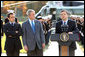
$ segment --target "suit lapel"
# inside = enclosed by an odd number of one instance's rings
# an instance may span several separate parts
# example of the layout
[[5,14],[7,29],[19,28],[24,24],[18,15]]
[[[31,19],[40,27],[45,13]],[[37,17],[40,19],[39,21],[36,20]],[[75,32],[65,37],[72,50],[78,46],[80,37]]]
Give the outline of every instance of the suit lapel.
[[35,25],[35,33],[36,33],[38,28],[37,23],[36,19],[35,21],[34,19]]
[[[29,20],[27,20],[26,23],[27,30],[30,29],[33,34],[34,34],[34,33],[31,26],[29,22]],[[34,20],[35,24],[35,33],[36,33],[38,28],[37,24],[37,20]]]
[[70,20],[69,19],[67,23],[69,27],[70,24]]
[[17,29],[17,24],[15,23],[13,27],[15,28],[13,29]]
[[30,25],[29,20],[27,20],[26,23],[27,30],[29,30],[33,33],[34,33],[32,29],[31,24]]
[[60,25],[63,25],[63,21],[61,19]]
[[9,23],[8,22],[8,26],[11,30],[12,29],[12,25]]
[[71,25],[70,20],[68,20],[68,31],[71,29],[69,28],[73,29],[71,27],[72,23]]

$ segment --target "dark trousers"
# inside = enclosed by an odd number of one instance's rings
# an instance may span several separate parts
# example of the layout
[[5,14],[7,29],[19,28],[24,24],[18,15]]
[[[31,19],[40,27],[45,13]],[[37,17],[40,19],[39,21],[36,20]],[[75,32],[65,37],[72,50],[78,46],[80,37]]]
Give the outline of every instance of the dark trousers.
[[[69,47],[69,56],[75,56],[75,50]],[[61,50],[59,45],[59,56],[61,56],[60,50]]]
[[49,31],[46,35],[45,41],[46,43],[45,42],[46,46],[49,42],[49,40],[51,33],[51,31]]
[[43,56],[43,49],[39,49],[37,46],[37,44],[35,48],[35,49],[31,51],[29,50],[27,53],[28,56]]
[[84,37],[80,37],[82,38],[81,43],[84,47]]
[[19,56],[19,50],[6,50],[7,57],[8,56]]
[[75,50],[70,48],[69,49],[69,56],[75,56]]
[[2,47],[1,49],[1,54],[2,52]]

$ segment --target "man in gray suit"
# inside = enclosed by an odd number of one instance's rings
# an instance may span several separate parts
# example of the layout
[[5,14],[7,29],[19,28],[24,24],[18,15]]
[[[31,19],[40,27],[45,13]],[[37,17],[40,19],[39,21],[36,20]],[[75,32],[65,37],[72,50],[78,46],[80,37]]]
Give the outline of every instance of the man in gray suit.
[[26,14],[28,15],[28,20],[22,24],[23,34],[23,42],[24,48],[27,52],[27,55],[30,56],[43,56],[43,49],[45,46],[45,36],[44,36],[42,24],[37,20],[35,18],[35,11],[31,9],[29,9]]

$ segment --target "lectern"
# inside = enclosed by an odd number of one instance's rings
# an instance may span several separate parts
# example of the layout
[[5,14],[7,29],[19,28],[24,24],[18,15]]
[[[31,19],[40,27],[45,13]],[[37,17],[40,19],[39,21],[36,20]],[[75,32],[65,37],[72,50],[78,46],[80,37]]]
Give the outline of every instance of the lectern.
[[75,33],[77,34],[72,34],[62,33],[60,34],[51,34],[51,41],[58,41],[58,42],[60,46],[60,50],[59,53],[60,51],[60,56],[69,56],[69,45],[70,45],[72,41],[79,41],[79,34]]
[[59,34],[54,33],[56,34],[51,34],[51,41],[57,41],[59,44],[60,48],[59,52],[61,57],[62,56],[69,56],[69,47],[73,41],[79,41],[79,34],[75,33],[76,34],[68,34],[68,27],[70,26],[66,25],[61,25],[61,28],[62,32],[63,33]]

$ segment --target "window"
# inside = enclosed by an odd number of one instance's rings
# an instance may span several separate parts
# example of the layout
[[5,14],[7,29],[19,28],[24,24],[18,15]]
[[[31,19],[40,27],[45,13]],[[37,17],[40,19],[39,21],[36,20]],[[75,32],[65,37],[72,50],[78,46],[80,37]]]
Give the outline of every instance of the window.
[[64,1],[63,4],[63,6],[77,6],[84,5],[84,3],[83,2],[75,1]]

